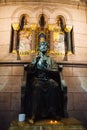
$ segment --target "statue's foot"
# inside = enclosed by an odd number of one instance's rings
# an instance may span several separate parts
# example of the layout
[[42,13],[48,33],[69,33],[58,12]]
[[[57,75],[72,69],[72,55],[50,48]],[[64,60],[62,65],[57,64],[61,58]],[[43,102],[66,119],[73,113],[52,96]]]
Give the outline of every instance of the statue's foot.
[[30,119],[28,120],[29,124],[34,124],[34,120],[32,119]]
[[35,116],[33,114],[32,117],[28,120],[29,124],[34,124],[34,122]]

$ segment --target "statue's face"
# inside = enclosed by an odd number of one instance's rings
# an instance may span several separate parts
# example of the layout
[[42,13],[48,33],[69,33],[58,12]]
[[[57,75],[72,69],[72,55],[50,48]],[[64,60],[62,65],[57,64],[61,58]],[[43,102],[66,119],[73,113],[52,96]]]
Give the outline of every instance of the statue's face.
[[40,42],[39,50],[42,52],[46,52],[48,48],[47,43],[46,42],[42,42],[41,44]]

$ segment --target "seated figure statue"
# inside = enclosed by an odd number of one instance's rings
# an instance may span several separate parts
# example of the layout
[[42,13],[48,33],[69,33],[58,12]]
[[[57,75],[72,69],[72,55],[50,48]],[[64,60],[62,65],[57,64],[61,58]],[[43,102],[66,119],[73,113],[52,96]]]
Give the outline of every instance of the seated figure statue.
[[33,125],[34,121],[35,121],[39,119],[51,119],[60,120],[62,116],[63,111],[62,104],[62,98],[61,83],[60,74],[58,70],[58,66],[54,60],[50,57],[46,55],[47,49],[48,51],[48,46],[47,42],[42,42],[40,43],[39,44],[39,55],[34,58],[31,64],[26,66],[25,69],[26,72],[27,70],[27,80],[25,96],[24,103],[24,111],[29,119],[29,123],[32,123]]

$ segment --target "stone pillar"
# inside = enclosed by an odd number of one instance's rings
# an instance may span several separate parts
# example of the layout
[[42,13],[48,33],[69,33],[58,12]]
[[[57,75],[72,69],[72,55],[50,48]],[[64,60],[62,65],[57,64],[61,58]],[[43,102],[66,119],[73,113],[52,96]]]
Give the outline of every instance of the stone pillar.
[[18,33],[18,29],[19,31],[20,27],[18,23],[13,23],[12,25],[14,30],[13,43],[13,53],[15,53],[16,51],[17,55],[17,60],[20,60],[21,59],[19,54],[19,50],[17,48],[17,44],[18,38],[17,40],[18,35],[17,37]]
[[54,50],[53,43],[53,31],[50,31],[50,50]]
[[13,51],[14,53],[17,49],[17,36],[19,28],[20,28],[18,23],[13,23],[12,26],[14,30],[13,43]]
[[50,32],[50,51],[53,51],[54,50],[53,41],[53,36],[54,24],[50,24],[48,27],[48,28]]
[[37,25],[35,24],[31,24],[30,26],[32,30],[32,41],[31,50],[34,51],[35,51],[35,43],[36,45],[35,36],[35,32],[37,28]]
[[31,49],[34,50],[35,50],[35,42],[36,44],[35,37],[35,30],[32,30],[32,42]]
[[65,29],[65,31],[67,34],[67,54],[72,54],[71,45],[71,38],[70,34],[72,27],[72,26],[67,25]]

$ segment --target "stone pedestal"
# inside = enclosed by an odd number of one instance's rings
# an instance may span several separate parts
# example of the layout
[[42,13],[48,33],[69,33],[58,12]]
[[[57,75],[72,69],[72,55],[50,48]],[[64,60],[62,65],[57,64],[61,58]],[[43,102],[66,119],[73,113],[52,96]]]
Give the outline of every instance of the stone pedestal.
[[28,124],[28,120],[27,120],[24,122],[13,121],[10,125],[9,129],[7,130],[20,130],[18,129],[23,130],[86,130],[86,129],[82,124],[81,122],[74,118],[67,118],[63,119],[61,121],[49,120],[45,120],[34,122],[36,123],[32,125]]

